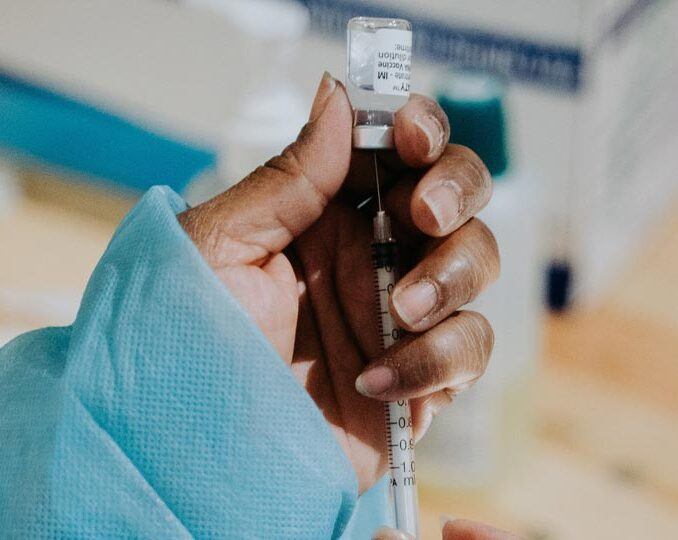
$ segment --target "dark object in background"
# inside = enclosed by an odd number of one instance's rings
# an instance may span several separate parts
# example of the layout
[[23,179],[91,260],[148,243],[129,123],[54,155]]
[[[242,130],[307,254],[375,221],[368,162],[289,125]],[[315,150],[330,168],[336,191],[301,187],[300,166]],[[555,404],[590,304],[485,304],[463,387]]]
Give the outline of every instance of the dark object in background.
[[571,294],[572,269],[569,263],[562,261],[553,261],[549,266],[547,273],[547,280],[546,284],[547,294],[547,304],[550,309],[557,312],[565,311],[569,306]]
[[497,96],[491,99],[479,101],[475,100],[463,101],[459,99],[451,99],[443,94],[438,96],[438,101],[452,123],[450,142],[467,146],[476,152],[486,165],[493,177],[504,174],[509,166],[506,136],[506,125],[503,106],[501,97]]
[[[506,119],[500,97],[483,101],[482,104],[472,100],[451,99],[443,93],[438,96],[438,101],[452,122],[451,142],[464,145],[475,151],[487,166],[495,181],[499,181],[504,173],[509,172],[510,162],[506,134]],[[549,309],[557,312],[564,311],[570,307],[571,294],[572,266],[566,260],[556,260],[549,263],[545,278],[546,286],[544,301]]]

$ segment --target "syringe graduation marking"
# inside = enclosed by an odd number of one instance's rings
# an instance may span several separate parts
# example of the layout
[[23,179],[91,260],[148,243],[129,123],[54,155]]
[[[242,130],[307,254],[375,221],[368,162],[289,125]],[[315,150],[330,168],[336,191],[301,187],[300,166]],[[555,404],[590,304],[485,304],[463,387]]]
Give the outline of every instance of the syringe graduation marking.
[[[417,530],[416,478],[413,448],[412,418],[408,400],[403,400],[384,404],[384,425],[386,436],[388,467],[391,473],[390,483],[395,513],[397,529],[413,532]],[[375,152],[373,156],[375,170],[374,175],[376,185],[378,210],[374,222],[374,241],[373,246],[374,268],[374,285],[376,306],[375,310],[378,314],[378,328],[382,351],[397,342],[402,336],[390,315],[388,304],[395,285],[396,243],[390,232],[390,223],[387,214],[382,210],[377,156]]]
[[[348,22],[347,43],[348,71],[346,84],[354,111],[353,144],[356,149],[373,151],[374,177],[377,192],[363,201],[358,208],[368,205],[378,208],[373,220],[374,237],[372,246],[375,272],[374,294],[377,306],[378,336],[382,350],[392,346],[402,338],[402,332],[397,326],[389,311],[389,298],[394,290],[396,278],[396,242],[391,233],[390,219],[382,207],[378,149],[394,150],[395,113],[409,98],[409,78],[412,35],[410,22],[398,19],[378,19],[367,17],[355,17]],[[419,536],[417,495],[414,483],[414,465],[412,419],[409,401],[404,400],[384,404],[387,447],[391,477],[391,507],[397,529],[415,538]]]

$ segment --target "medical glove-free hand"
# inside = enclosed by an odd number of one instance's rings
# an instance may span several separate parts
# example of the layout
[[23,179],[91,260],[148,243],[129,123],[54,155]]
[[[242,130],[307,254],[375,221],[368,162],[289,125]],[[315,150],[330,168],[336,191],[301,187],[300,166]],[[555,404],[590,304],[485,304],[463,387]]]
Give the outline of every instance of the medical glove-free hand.
[[401,327],[410,333],[395,346],[381,355],[374,298],[371,253],[373,205],[357,209],[357,203],[374,193],[373,153],[351,151],[352,111],[343,85],[326,73],[321,80],[308,121],[295,142],[226,192],[179,215],[180,222],[218,277],[246,310],[320,408],[355,469],[362,492],[370,487],[386,472],[387,460],[383,429],[383,406],[378,400],[411,399],[416,438],[422,437],[435,413],[484,373],[493,344],[492,328],[480,314],[459,309],[474,298],[499,275],[499,258],[495,240],[485,225],[473,217],[491,199],[491,177],[481,160],[468,148],[448,144],[451,126],[436,102],[415,94],[395,116],[396,150],[379,154],[380,177],[385,188],[384,203],[394,222],[394,233],[400,242],[403,276],[393,292],[391,310]]

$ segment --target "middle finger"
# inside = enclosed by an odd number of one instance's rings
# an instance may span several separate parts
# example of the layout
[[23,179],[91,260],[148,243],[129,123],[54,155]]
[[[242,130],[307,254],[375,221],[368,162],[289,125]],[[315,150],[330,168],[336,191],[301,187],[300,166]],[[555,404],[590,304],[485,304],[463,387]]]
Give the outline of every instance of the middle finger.
[[489,171],[477,155],[469,148],[459,145],[448,145],[440,159],[428,169],[421,179],[416,181],[412,178],[403,178],[386,194],[386,206],[394,218],[404,224],[414,226],[414,231],[418,231],[434,237],[446,236],[458,228],[475,215],[489,202],[492,192],[492,181]]
[[457,231],[442,241],[397,283],[390,300],[390,311],[401,327],[411,332],[421,332],[431,328],[465,304],[472,300],[491,283],[498,278],[500,266],[498,248],[494,237],[488,228],[479,220],[474,218],[469,221]]
[[460,311],[424,334],[407,336],[396,345],[385,350],[380,357],[369,363],[357,379],[355,384],[357,391],[366,396],[388,401],[417,398],[445,389],[457,393],[474,383],[485,371],[494,342],[493,332],[487,321],[480,314],[469,311]]

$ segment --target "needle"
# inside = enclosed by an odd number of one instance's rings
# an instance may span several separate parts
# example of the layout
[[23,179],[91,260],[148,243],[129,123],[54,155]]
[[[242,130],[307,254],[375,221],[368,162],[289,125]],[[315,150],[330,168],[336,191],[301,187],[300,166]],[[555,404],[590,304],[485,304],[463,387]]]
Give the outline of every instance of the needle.
[[382,209],[380,194],[380,187],[378,169],[377,155],[376,152],[373,152],[374,163],[375,169],[375,175],[377,191],[378,207],[378,211],[381,211]]

